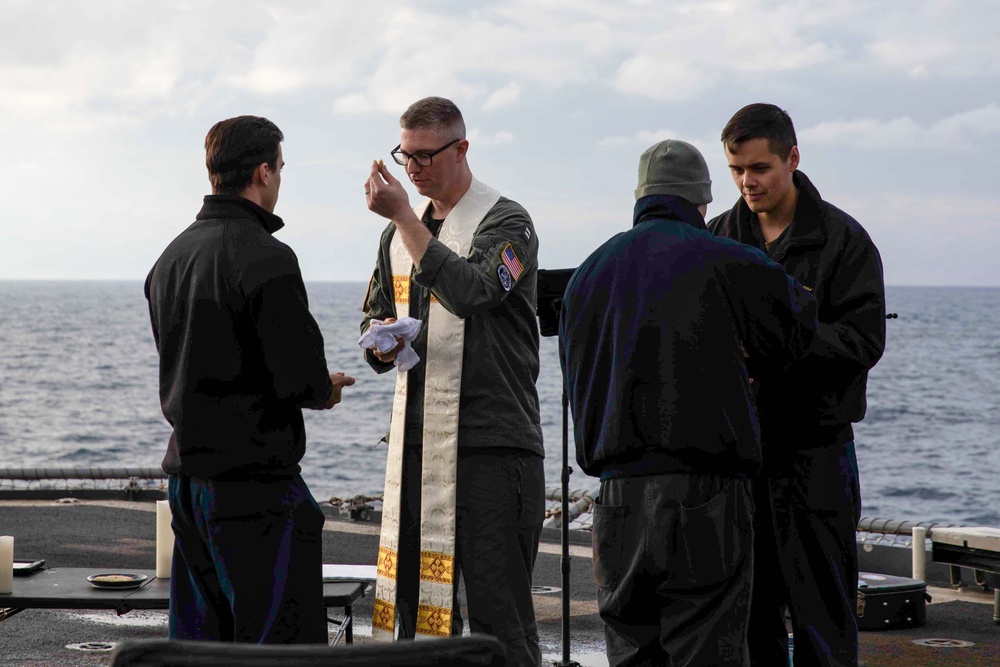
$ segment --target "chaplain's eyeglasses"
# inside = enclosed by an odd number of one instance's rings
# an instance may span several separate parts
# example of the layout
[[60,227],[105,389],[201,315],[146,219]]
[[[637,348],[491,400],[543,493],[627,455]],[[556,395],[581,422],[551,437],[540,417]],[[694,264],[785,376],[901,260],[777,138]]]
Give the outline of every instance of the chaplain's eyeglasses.
[[396,163],[405,167],[410,159],[415,160],[418,165],[422,167],[428,167],[432,165],[432,160],[434,156],[442,152],[454,144],[463,139],[459,138],[452,141],[438,149],[430,152],[422,151],[411,154],[401,150],[401,145],[397,145],[390,153]]

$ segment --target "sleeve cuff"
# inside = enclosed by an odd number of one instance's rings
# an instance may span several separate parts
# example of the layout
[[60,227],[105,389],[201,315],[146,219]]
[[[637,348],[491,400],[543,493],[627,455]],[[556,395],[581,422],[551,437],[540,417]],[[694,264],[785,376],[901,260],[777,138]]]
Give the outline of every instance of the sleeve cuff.
[[394,368],[395,364],[390,362],[386,363],[381,361],[376,358],[370,349],[364,349],[364,360],[379,374],[384,373]]
[[437,275],[448,256],[452,251],[436,238],[432,238],[427,247],[414,274],[414,281],[423,287],[428,288],[432,286]]

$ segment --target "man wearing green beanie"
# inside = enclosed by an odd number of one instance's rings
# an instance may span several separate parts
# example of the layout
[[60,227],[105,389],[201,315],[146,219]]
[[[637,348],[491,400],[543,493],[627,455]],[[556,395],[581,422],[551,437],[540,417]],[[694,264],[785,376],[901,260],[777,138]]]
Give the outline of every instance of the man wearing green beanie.
[[652,146],[640,158],[632,229],[617,234],[594,252],[572,276],[564,296],[560,321],[560,358],[573,417],[577,461],[587,474],[600,477],[602,483],[594,509],[594,568],[609,665],[750,665],[746,639],[753,568],[753,509],[749,479],[761,465],[758,425],[752,405],[749,360],[780,368],[795,361],[810,345],[817,327],[815,299],[761,251],[709,234],[703,218],[711,195],[708,167],[695,146],[671,139]]

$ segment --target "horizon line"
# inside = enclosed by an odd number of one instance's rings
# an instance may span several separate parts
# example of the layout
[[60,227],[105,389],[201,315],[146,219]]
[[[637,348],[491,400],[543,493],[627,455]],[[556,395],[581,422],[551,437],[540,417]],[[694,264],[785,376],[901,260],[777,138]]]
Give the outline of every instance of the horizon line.
[[[0,276],[0,282],[7,283],[138,283],[143,284],[146,278],[15,278],[9,278]],[[886,283],[886,287],[956,288],[979,289],[1000,289],[1000,284],[964,284],[942,283],[935,284],[919,283]],[[305,284],[316,283],[343,283],[363,285],[367,284],[367,280],[323,279],[304,279]]]

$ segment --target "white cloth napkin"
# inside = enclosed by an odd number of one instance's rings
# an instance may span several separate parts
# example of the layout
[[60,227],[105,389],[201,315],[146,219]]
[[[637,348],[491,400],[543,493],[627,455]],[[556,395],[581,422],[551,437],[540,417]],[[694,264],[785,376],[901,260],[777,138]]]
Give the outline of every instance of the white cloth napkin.
[[396,355],[395,364],[399,372],[407,371],[416,365],[420,359],[409,343],[419,334],[422,321],[411,317],[404,317],[387,325],[380,320],[371,319],[369,329],[359,338],[358,345],[364,349],[374,347],[381,353],[389,352],[397,346],[396,338],[401,337],[404,341],[404,348]]

